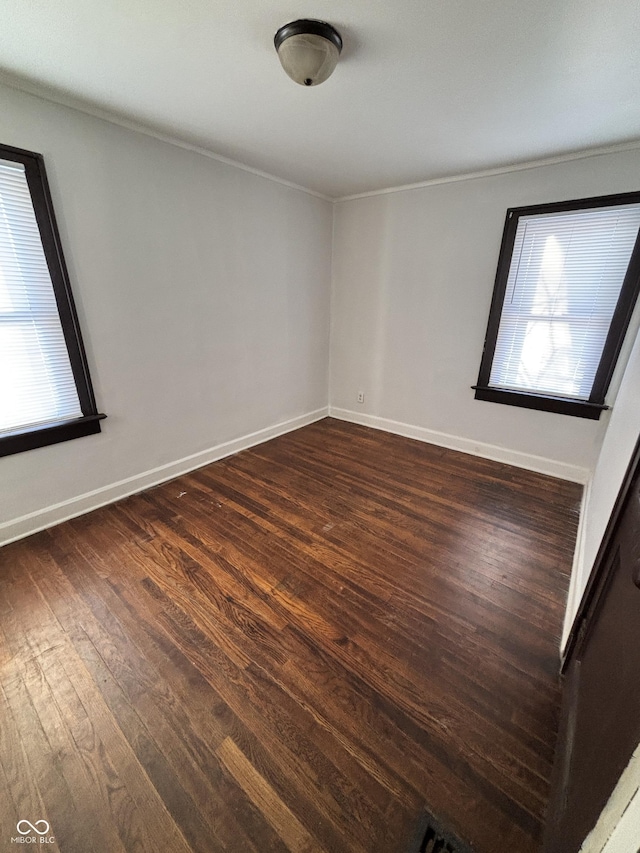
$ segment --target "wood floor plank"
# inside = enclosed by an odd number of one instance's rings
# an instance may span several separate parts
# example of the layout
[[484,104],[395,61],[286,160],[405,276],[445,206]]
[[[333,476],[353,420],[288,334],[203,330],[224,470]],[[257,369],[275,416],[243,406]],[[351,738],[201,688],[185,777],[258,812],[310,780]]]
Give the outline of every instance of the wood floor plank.
[[[70,745],[64,726],[60,724],[57,707],[52,700],[45,673],[50,659],[64,650],[65,643],[52,635],[40,612],[37,621],[28,617],[34,611],[39,595],[26,574],[17,582],[18,570],[4,587],[4,593],[12,605],[11,616],[6,619],[3,630],[8,645],[14,653],[11,667],[4,667],[2,683],[4,695],[10,712],[5,723],[14,728],[14,737],[21,740],[30,770],[30,777],[37,787],[38,806],[32,801],[30,808],[44,812],[58,843],[71,851],[95,850],[94,838],[84,836],[89,826],[82,796],[84,780],[78,784],[83,774],[81,764]],[[38,642],[38,634],[45,635],[44,643]],[[24,815],[33,824],[37,818]]]
[[[167,811],[166,806],[151,785],[131,746],[103,698],[99,685],[92,677],[86,666],[86,635],[81,624],[77,623],[73,634],[66,633],[43,600],[39,610],[39,618],[29,630],[30,642],[23,647],[34,649],[26,661],[22,677],[9,684],[17,694],[34,693],[34,682],[42,682],[42,655],[58,650],[59,658],[84,710],[84,720],[76,728],[77,745],[91,768],[93,780],[104,808],[108,806],[111,827],[115,826],[126,850],[145,851],[157,850],[163,843],[176,853],[190,850]],[[20,706],[21,721],[25,723],[25,741],[30,745],[43,800],[47,805],[52,818],[51,822],[62,849],[109,851],[110,839],[100,839],[93,831],[87,839],[87,831],[95,829],[95,821],[78,806],[86,795],[84,786],[70,789],[59,760],[60,751],[47,739],[59,734],[59,727],[49,717],[55,707],[51,703],[44,719],[38,717],[32,702],[23,700]]]
[[[167,656],[140,634],[141,616],[126,627],[106,605],[121,602],[109,587],[103,589],[100,597],[95,595],[91,584],[92,568],[86,565],[83,570],[67,572],[79,598],[74,598],[74,614],[57,611],[61,622],[84,650],[82,655],[115,719],[192,850],[211,851],[228,849],[229,844],[241,846],[249,853],[258,849],[236,817],[243,812],[233,789],[225,785],[213,751],[226,735],[215,723],[217,717],[228,718],[231,710],[209,689],[203,697],[194,687],[192,678],[181,693],[183,671],[172,670],[170,678],[166,678]],[[82,632],[76,632],[73,619],[83,613]],[[53,575],[49,572],[48,577],[40,579],[44,590]],[[265,827],[260,825],[254,835],[260,840]],[[51,553],[60,559],[59,548],[52,546]],[[118,616],[126,618],[127,612],[120,607]],[[94,563],[100,565],[100,557],[94,553]]]
[[2,757],[2,779],[6,786],[1,808],[3,817],[2,828],[9,837],[18,835],[17,824],[19,820],[50,820],[50,815],[44,804],[38,788],[36,768],[32,768],[14,716],[11,703],[5,685],[10,677],[4,669],[3,681],[0,685],[0,711],[1,715],[0,736],[0,753]]
[[[288,697],[282,694],[280,686],[264,676],[264,671],[252,664],[246,671],[234,669],[234,663],[223,656],[183,611],[179,612],[169,601],[167,608],[159,620],[175,644],[190,654],[191,659],[208,681],[221,694],[248,731],[269,753],[271,766],[265,772],[283,777],[289,776],[289,799],[302,804],[299,813],[304,815],[304,823],[320,811],[328,822],[340,815],[343,822],[344,846],[335,841],[332,849],[357,849],[358,835],[369,828],[377,810],[365,805],[343,775],[314,748],[307,736],[314,718],[309,718],[303,706],[290,703],[291,714],[288,718],[280,712]],[[236,727],[235,738],[247,742],[246,732]],[[348,846],[348,839],[355,834],[356,847]],[[371,783],[367,781],[365,791],[371,798]],[[384,831],[377,829],[378,834],[384,835]],[[378,813],[378,826],[382,818]]]
[[[319,621],[318,615],[313,619],[309,614],[318,614],[318,606],[309,607],[297,596],[289,598],[285,594],[286,608],[290,619],[296,624],[305,626],[305,630],[312,633],[318,643],[346,641],[337,648],[336,654],[342,659],[349,656],[346,652],[362,656],[364,651],[344,637],[341,630],[333,627],[325,621]],[[370,672],[379,679],[378,686],[383,691],[388,688],[398,674],[401,663],[391,657],[385,669],[385,649],[377,647],[375,653],[377,660],[376,666],[370,660],[354,667]],[[499,760],[498,754],[503,750],[502,744],[494,736],[502,734],[502,740],[508,739],[509,734],[503,730],[502,732],[487,732],[488,742],[492,743],[491,751],[487,751],[485,742],[478,745],[478,755],[490,755],[493,763]],[[408,671],[402,687],[398,691],[399,695],[408,698],[414,692],[417,672]],[[466,708],[466,720],[458,719],[456,729],[473,750],[473,739],[465,724],[474,712]],[[528,757],[528,763],[535,768],[533,774],[528,777],[530,787],[534,786],[539,775],[538,762],[539,754],[532,749]],[[443,697],[443,707],[446,707],[446,715],[449,719],[455,710],[455,697]],[[514,769],[514,775],[527,773],[526,764]],[[275,589],[278,597],[284,596],[280,586]],[[433,707],[434,699],[433,692],[429,703]],[[333,612],[338,612],[334,605]],[[198,555],[201,562],[203,556]],[[486,720],[483,726],[486,730]],[[506,749],[508,755],[509,744]]]
[[[270,709],[282,705],[282,694],[272,706],[265,702],[260,703],[261,715],[249,715],[248,724],[255,728],[257,719],[262,740],[266,745],[268,759],[262,762],[265,774],[273,776],[280,766],[280,779],[283,790],[287,788],[285,773],[293,765],[299,767],[296,776],[307,796],[301,807],[305,814],[305,819],[309,819],[322,807],[322,815],[318,814],[315,831],[320,837],[328,833],[333,851],[341,849],[339,834],[331,833],[325,819],[344,816],[346,803],[350,812],[361,800],[357,791],[352,787],[348,789],[348,800],[343,791],[345,783],[322,755],[311,748],[307,739],[299,735],[298,730],[290,725],[283,731],[283,743],[274,739],[270,728],[262,724],[262,718],[275,725],[275,731],[281,724]],[[111,613],[106,612],[101,600],[94,601],[86,588],[85,593],[87,604],[104,628],[104,635],[102,639],[94,626],[91,632],[94,641],[98,641],[101,648],[108,650],[107,662],[114,674],[125,665],[125,658],[137,657],[137,651],[128,640],[122,627]],[[234,737],[251,746],[254,755],[262,750],[261,743],[251,736],[250,732],[237,718],[231,721]],[[346,833],[360,835],[367,830],[366,808],[361,802],[361,811],[356,814]],[[147,724],[157,733],[165,732],[162,739],[166,750],[174,740],[172,731],[168,731],[156,713]],[[131,685],[134,690],[137,682],[141,682],[142,688],[140,698],[135,702],[137,709],[154,687],[153,680],[147,677],[137,668],[138,680]],[[223,739],[219,734],[213,735],[210,726],[207,732],[207,747],[201,740],[197,747],[199,756],[210,747],[213,736],[214,741]],[[75,573],[74,584],[84,587],[92,571],[86,566],[83,572]],[[263,680],[261,692],[255,691],[254,697],[270,692],[272,685]],[[322,786],[304,785],[305,780],[310,776],[317,781],[319,775],[322,779]],[[339,807],[334,797],[326,796],[337,786],[336,790],[343,794]],[[147,644],[145,649],[144,662],[148,662],[155,656]],[[309,760],[322,765],[319,774],[310,769]],[[113,593],[106,589],[102,594],[105,601],[113,602]],[[184,736],[187,742],[193,739],[193,733],[183,728]],[[344,846],[345,850],[361,851],[363,847],[356,845]],[[295,799],[295,791],[289,784],[288,795],[291,800]],[[145,716],[155,711],[145,703]],[[233,713],[227,705],[226,723]],[[194,695],[190,692],[182,698],[188,702]],[[229,631],[236,627],[233,618],[228,625]],[[115,644],[122,645],[122,651],[115,654]],[[291,743],[295,739],[296,752],[291,752]],[[164,688],[164,698],[172,699]],[[100,557],[94,553],[94,560],[99,563]],[[174,608],[174,604],[165,596],[165,600]],[[108,680],[100,676],[99,682]],[[305,756],[305,763],[298,756]],[[139,641],[140,637],[136,632],[135,638]],[[177,702],[170,700],[171,707]],[[51,552],[56,555],[55,547]]]
[[322,847],[317,843],[289,809],[231,739],[227,737],[217,749],[217,753],[226,768],[233,776],[252,802],[261,812],[283,840],[291,853],[325,853]]
[[309,851],[332,853],[405,853],[425,806],[480,853],[536,853],[544,819],[559,709],[558,647],[582,489],[571,483],[346,423],[326,419],[2,549],[0,559],[0,820],[12,826],[22,817],[49,820],[61,853],[156,853],[247,853]]

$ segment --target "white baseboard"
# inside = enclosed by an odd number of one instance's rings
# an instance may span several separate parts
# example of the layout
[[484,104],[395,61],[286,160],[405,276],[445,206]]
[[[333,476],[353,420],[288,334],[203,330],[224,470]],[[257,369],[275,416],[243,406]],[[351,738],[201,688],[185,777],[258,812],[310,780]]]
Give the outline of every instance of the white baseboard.
[[196,469],[322,419],[328,415],[328,408],[322,408],[246,435],[111,484],[9,521],[0,524],[0,546],[25,537],[123,498],[155,486]]
[[388,419],[329,406],[329,416],[335,418],[388,432],[507,464],[566,480],[583,484],[587,482],[590,472],[585,468],[534,455],[511,450],[501,447],[433,430]]

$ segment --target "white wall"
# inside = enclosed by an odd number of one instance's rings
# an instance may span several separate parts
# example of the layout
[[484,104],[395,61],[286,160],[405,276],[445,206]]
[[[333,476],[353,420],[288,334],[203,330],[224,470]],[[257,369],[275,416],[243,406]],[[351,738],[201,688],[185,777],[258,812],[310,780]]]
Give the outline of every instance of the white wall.
[[101,434],[0,459],[0,542],[192,467],[245,444],[322,414],[327,407],[332,206],[326,201],[195,153],[2,86],[0,90],[0,141],[44,154],[99,407],[108,414]]
[[[457,181],[341,202],[335,208],[332,310],[330,404],[334,414],[367,423],[583,482],[595,465],[609,415],[598,422],[475,400],[470,386],[476,382],[486,328],[506,209],[517,206],[640,189],[640,151],[634,150],[474,179]],[[364,405],[356,403],[359,390],[365,393]]]
[[638,334],[633,347],[615,403],[594,472],[587,486],[581,520],[580,534],[574,562],[563,634],[562,646],[564,646],[594,563],[601,541],[636,444],[640,435],[640,334]]

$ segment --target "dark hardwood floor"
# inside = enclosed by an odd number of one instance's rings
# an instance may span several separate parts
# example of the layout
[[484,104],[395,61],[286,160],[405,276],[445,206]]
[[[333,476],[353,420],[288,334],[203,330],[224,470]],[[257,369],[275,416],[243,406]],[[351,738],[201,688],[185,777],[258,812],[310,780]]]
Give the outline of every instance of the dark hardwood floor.
[[582,490],[577,485],[402,438],[328,419],[2,549],[0,553],[0,849],[15,850],[16,822],[48,820],[55,841],[45,848],[70,853],[217,853],[317,853],[406,853],[425,806],[480,853],[533,853],[539,847],[558,718],[558,645]]

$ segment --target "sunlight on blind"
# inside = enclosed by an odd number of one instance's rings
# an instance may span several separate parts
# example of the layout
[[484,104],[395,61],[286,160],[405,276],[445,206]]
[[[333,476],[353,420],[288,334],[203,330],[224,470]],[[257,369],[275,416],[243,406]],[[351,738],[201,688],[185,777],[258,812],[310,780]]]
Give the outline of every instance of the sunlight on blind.
[[608,332],[640,226],[640,204],[550,214],[522,216],[518,224],[490,379],[490,386],[588,400],[600,361]]
[[0,433],[53,421],[81,417],[82,413],[57,308],[56,302],[23,165],[0,159]]

